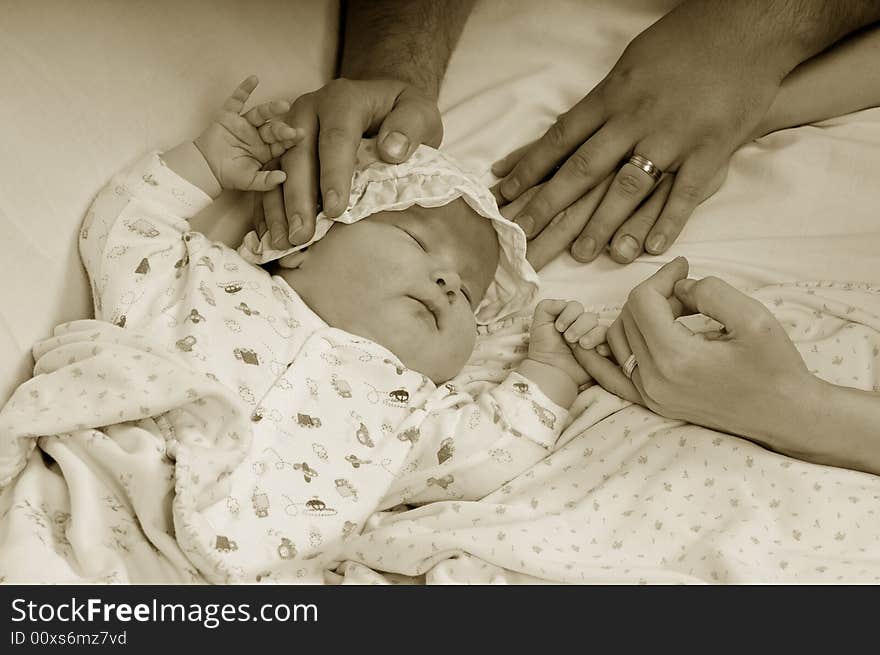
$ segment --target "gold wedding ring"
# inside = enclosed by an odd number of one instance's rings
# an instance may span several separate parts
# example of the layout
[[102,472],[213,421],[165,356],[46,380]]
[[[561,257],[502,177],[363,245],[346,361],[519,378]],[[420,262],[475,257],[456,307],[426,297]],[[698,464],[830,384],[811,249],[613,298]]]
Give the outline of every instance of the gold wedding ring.
[[653,178],[655,182],[660,180],[663,174],[663,173],[652,161],[647,158],[637,154],[633,154],[627,161],[627,163],[631,164],[643,171]]
[[636,356],[633,354],[631,354],[621,367],[624,375],[630,380],[634,370],[637,365]]

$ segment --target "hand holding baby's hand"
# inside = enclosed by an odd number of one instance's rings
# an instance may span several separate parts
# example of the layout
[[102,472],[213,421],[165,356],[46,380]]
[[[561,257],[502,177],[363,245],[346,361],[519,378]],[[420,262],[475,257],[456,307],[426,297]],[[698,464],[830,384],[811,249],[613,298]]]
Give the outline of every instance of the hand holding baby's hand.
[[584,312],[583,306],[575,301],[544,299],[536,307],[530,332],[529,358],[558,368],[567,374],[580,386],[590,381],[591,377],[583,369],[574,357],[571,348],[576,343],[584,348],[593,348],[605,340],[605,328],[598,323],[597,314]]
[[278,119],[290,110],[290,103],[282,100],[271,101],[257,106],[242,114],[246,102],[259,82],[258,78],[252,75],[242,82],[226,101],[214,120],[194,142],[223,189],[266,191],[284,182],[286,175],[280,170],[265,171],[261,170],[266,163],[282,154],[301,140],[303,133]]

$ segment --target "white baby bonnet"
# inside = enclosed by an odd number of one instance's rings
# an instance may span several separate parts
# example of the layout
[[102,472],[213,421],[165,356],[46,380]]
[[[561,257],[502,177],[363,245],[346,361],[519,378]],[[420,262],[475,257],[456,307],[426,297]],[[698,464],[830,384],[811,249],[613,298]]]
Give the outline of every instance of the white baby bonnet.
[[502,216],[490,191],[473,175],[467,173],[447,155],[425,145],[420,146],[405,163],[389,165],[378,158],[375,139],[364,139],[358,150],[348,207],[338,218],[331,219],[322,212],[317,216],[314,238],[306,244],[283,250],[272,250],[268,230],[260,241],[254,231],[247,233],[238,253],[253,264],[263,264],[296,252],[322,238],[330,228],[334,220],[349,224],[378,212],[403,210],[413,205],[429,208],[445,205],[460,197],[478,214],[492,220],[500,245],[499,264],[494,278],[476,312],[477,323],[488,324],[528,307],[537,292],[539,281],[537,274],[526,259],[526,236],[519,226]]

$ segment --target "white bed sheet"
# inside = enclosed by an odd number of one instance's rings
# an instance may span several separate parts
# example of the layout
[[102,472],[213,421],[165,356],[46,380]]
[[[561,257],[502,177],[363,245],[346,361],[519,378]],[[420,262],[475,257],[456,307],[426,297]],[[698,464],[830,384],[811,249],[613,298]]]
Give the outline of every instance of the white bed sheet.
[[[688,256],[694,275],[719,274],[743,289],[799,279],[828,279],[876,282],[880,279],[880,186],[876,172],[880,167],[880,109],[871,109],[809,126],[774,133],[740,150],[733,158],[727,179],[719,192],[698,208],[675,245],[661,257],[645,256],[625,267],[603,255],[589,265],[578,264],[566,252],[541,272],[543,295],[575,298],[590,306],[620,303],[632,287],[676,255]],[[572,106],[609,71],[629,41],[677,3],[666,0],[554,0],[551,4],[520,0],[484,2],[477,6],[451,62],[440,101],[446,129],[444,148],[479,171],[487,171],[492,162],[516,147],[540,136],[559,114]]]

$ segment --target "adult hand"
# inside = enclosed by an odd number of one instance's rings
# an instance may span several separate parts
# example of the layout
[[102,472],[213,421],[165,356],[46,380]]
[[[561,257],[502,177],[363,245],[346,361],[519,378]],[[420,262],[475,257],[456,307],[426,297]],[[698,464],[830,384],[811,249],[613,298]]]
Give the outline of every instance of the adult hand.
[[[749,47],[748,39],[717,15],[720,10],[704,10],[699,3],[684,2],[634,39],[610,72],[585,98],[559,117],[553,126],[522,155],[500,185],[500,194],[510,201],[552,173],[552,177],[516,218],[529,237],[540,235],[560,248],[573,241],[572,256],[583,263],[594,259],[610,241],[617,261],[630,261],[644,249],[653,254],[663,253],[676,238],[694,209],[723,179],[722,171],[734,150],[747,141],[770,106],[788,69],[765,49]],[[642,155],[666,173],[673,172],[648,201],[642,204],[655,187],[655,179],[639,167],[625,162],[631,154]],[[568,207],[573,215],[552,225],[550,221]],[[607,192],[594,192],[589,202],[583,199],[605,181]],[[582,199],[587,207],[572,207]]]
[[[570,245],[581,234],[585,223],[601,203],[614,178],[613,173],[571,205],[553,217],[544,230],[527,242],[527,258],[535,270],[540,270]],[[664,207],[672,189],[675,173],[667,173],[632,215],[624,228],[619,230],[610,250],[611,259],[623,264],[629,263],[641,254],[644,237],[652,228]],[[530,188],[512,202],[506,202],[497,185],[492,189],[503,215],[513,221],[517,215],[544,185],[543,183]],[[493,173],[500,178],[510,172],[526,151],[521,147],[493,165]],[[719,190],[727,176],[729,165],[725,162],[709,183],[701,202]],[[641,234],[641,240],[636,239]]]
[[[617,362],[623,363],[633,354],[637,363],[629,379],[616,364],[593,351],[574,346],[575,357],[604,388],[662,415],[752,438],[776,449],[794,449],[794,445],[777,443],[774,436],[786,433],[784,423],[793,419],[780,409],[789,406],[791,399],[812,390],[816,380],[810,373],[782,326],[761,303],[743,294],[718,278],[687,279],[688,264],[684,258],[677,258],[633,290],[619,317],[608,330],[607,341]],[[701,313],[720,322],[724,328],[713,332],[695,334],[675,319],[679,314]]]
[[339,78],[311,93],[304,94],[295,101],[284,121],[304,132],[304,138],[281,157],[280,166],[288,176],[282,187],[258,196],[253,217],[254,226],[260,238],[268,229],[273,247],[280,249],[307,242],[313,236],[319,201],[328,216],[336,217],[346,210],[358,145],[365,135],[377,135],[379,155],[385,162],[398,163],[407,160],[420,144],[439,146],[443,135],[441,117],[435,100],[407,83],[391,79],[353,80]]

